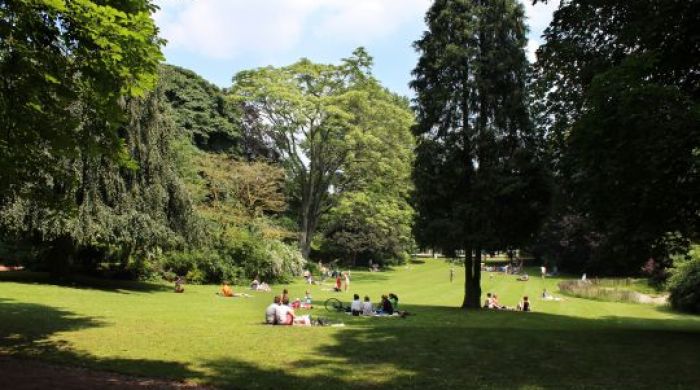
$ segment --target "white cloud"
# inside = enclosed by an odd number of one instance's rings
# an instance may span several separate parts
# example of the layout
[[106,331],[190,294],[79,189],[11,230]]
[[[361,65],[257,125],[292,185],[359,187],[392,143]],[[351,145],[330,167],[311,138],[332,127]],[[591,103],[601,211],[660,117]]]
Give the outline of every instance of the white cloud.
[[[414,26],[422,20],[433,0],[192,0],[155,0],[161,9],[155,16],[161,35],[169,41],[169,48],[212,59],[231,59],[245,56],[264,57],[274,53],[282,54],[293,51],[305,51],[303,45],[313,45],[317,43],[368,45],[377,40],[388,37],[406,25]],[[550,21],[552,13],[558,6],[559,0],[533,6],[531,0],[521,0],[524,4],[531,32],[527,51],[530,59],[534,59],[534,52],[539,45],[539,37]],[[407,40],[411,41],[419,36],[420,30]]]
[[322,2],[324,4],[321,9],[322,16],[314,29],[315,36],[345,41],[369,40],[381,38],[397,31],[403,25],[407,23],[414,23],[418,20],[423,20],[425,14],[433,0],[327,0]]
[[226,59],[245,54],[263,54],[275,51],[284,51],[293,49],[303,41],[306,33],[313,34],[314,39],[330,39],[345,42],[376,39],[390,34],[400,28],[402,24],[422,17],[432,0],[260,0],[254,1],[232,0],[157,0],[161,10],[154,16],[161,31],[161,35],[169,41],[169,46],[211,58]]
[[547,4],[539,3],[533,6],[531,0],[524,0],[525,11],[528,19],[527,22],[530,29],[529,39],[527,47],[527,55],[530,61],[535,61],[536,58],[535,53],[541,44],[542,43],[541,36],[544,30],[549,24],[551,21],[553,12],[559,7],[560,0],[550,0]]

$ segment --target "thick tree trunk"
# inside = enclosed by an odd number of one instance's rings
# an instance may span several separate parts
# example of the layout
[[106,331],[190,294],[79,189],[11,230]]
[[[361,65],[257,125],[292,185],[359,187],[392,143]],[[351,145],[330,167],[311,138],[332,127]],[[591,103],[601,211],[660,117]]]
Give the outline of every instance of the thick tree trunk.
[[475,253],[476,254],[474,263],[474,275],[472,281],[472,295],[475,308],[481,308],[481,297],[482,293],[480,284],[481,278],[481,259],[482,261],[481,247],[477,246]]
[[465,296],[463,301],[462,308],[467,309],[479,309],[481,306],[481,290],[480,286],[481,270],[481,257],[480,248],[477,248],[476,252],[476,256],[473,256],[471,248],[465,249]]

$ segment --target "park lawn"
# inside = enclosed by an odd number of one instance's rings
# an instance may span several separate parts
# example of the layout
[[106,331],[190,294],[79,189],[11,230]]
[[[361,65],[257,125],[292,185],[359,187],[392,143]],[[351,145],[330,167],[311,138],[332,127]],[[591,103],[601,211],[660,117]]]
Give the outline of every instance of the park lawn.
[[[513,276],[483,274],[484,292],[497,292],[502,303],[513,307],[523,295],[530,295],[534,313],[478,311],[469,313],[458,309],[463,296],[463,274],[458,266],[454,283],[449,283],[449,266],[442,260],[429,259],[384,272],[373,273],[354,271],[349,293],[325,291],[329,286],[305,286],[300,282],[284,286],[273,286],[275,293],[288,286],[291,298],[302,297],[309,287],[317,306],[309,313],[343,320],[345,327],[277,327],[262,325],[264,308],[271,302],[273,293],[253,292],[254,298],[221,298],[215,295],[218,286],[187,286],[184,294],[172,294],[170,285],[118,282],[103,282],[94,287],[50,285],[46,283],[0,281],[0,353],[143,376],[185,380],[225,388],[439,388],[698,388],[700,384],[700,317],[675,314],[659,306],[595,301],[566,297],[564,302],[543,302],[538,297],[544,287],[556,294],[558,278],[532,278],[527,282],[517,282]],[[407,318],[361,318],[329,313],[319,306],[330,296],[349,302],[353,293],[368,294],[375,302],[381,293],[395,292],[399,296],[401,308],[416,314]],[[0,280],[14,279],[7,273]]]

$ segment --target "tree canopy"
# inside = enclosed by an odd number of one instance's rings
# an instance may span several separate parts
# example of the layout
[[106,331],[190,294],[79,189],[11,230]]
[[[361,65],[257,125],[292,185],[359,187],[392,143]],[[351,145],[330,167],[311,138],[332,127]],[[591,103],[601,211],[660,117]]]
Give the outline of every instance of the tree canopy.
[[[367,102],[379,102],[383,104],[399,104],[396,99],[381,91],[370,74],[371,59],[361,47],[350,58],[344,59],[340,65],[317,64],[305,59],[289,66],[279,68],[269,67],[241,72],[235,76],[230,97],[240,105],[245,112],[252,112],[256,127],[262,130],[265,137],[278,153],[290,179],[289,193],[297,210],[299,229],[299,244],[304,256],[308,258],[313,238],[319,226],[320,219],[332,206],[332,192],[342,188],[342,174],[359,143],[368,141],[366,133],[382,130],[377,123],[377,114],[367,113],[373,107]],[[406,121],[406,113],[399,118],[393,118],[379,124],[383,126],[393,120]]]
[[604,273],[634,273],[650,256],[668,265],[672,252],[686,252],[689,240],[697,233],[700,186],[697,179],[700,142],[700,82],[697,64],[699,53],[696,36],[700,22],[700,3],[686,2],[596,0],[563,2],[544,34],[546,42],[538,51],[535,87],[539,97],[538,118],[547,137],[554,168],[560,182],[558,215],[562,218],[586,219],[590,236],[596,236],[595,249],[582,267]]
[[[111,2],[84,0],[14,0],[0,2],[0,129],[0,196],[21,192],[37,195],[41,193],[28,191],[28,183],[45,183],[49,178],[73,173],[62,168],[61,159],[74,157],[83,152],[100,153],[116,160],[128,160],[126,151],[121,147],[117,131],[126,119],[120,105],[124,97],[144,95],[155,86],[157,66],[162,59],[160,48],[163,42],[157,35],[157,29],[151,15],[156,9],[150,0]],[[100,126],[82,126],[86,116],[100,122]],[[75,106],[79,100],[82,107]]]
[[460,0],[437,0],[427,13],[426,20],[429,29],[415,45],[420,55],[411,86],[416,90],[415,107],[419,119],[414,131],[419,138],[414,174],[416,189],[416,237],[422,245],[438,248],[454,254],[456,250],[464,250],[466,257],[466,279],[464,307],[479,308],[481,303],[480,277],[481,251],[485,249],[504,249],[524,243],[535,233],[547,209],[546,174],[535,153],[534,131],[529,118],[526,89],[527,62],[524,52],[526,42],[523,7],[515,1],[479,2]]

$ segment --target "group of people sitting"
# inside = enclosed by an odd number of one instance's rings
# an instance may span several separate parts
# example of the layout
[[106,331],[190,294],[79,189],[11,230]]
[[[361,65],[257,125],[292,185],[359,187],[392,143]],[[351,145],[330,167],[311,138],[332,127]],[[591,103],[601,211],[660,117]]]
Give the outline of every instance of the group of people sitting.
[[349,308],[349,313],[354,316],[371,316],[394,315],[395,313],[401,316],[405,316],[409,314],[405,311],[399,311],[399,299],[397,295],[393,293],[382,295],[380,303],[375,307],[371,302],[369,296],[365,296],[363,301],[360,300],[360,296],[358,294],[354,294],[353,299]]
[[308,305],[308,308],[311,308],[311,298],[309,293],[307,290],[306,295],[305,302],[302,304],[300,299],[295,300],[291,305],[287,290],[285,289],[281,295],[275,295],[273,302],[266,308],[265,315],[265,320],[266,324],[275,325],[287,325],[308,326],[312,325],[310,315],[297,315],[294,309],[305,308],[301,305]]
[[[497,294],[487,293],[487,298],[484,304],[484,308],[495,310],[514,310],[504,305],[499,302]],[[530,302],[528,296],[524,296],[522,300],[516,305],[516,310],[521,311],[527,312],[531,311]]]

